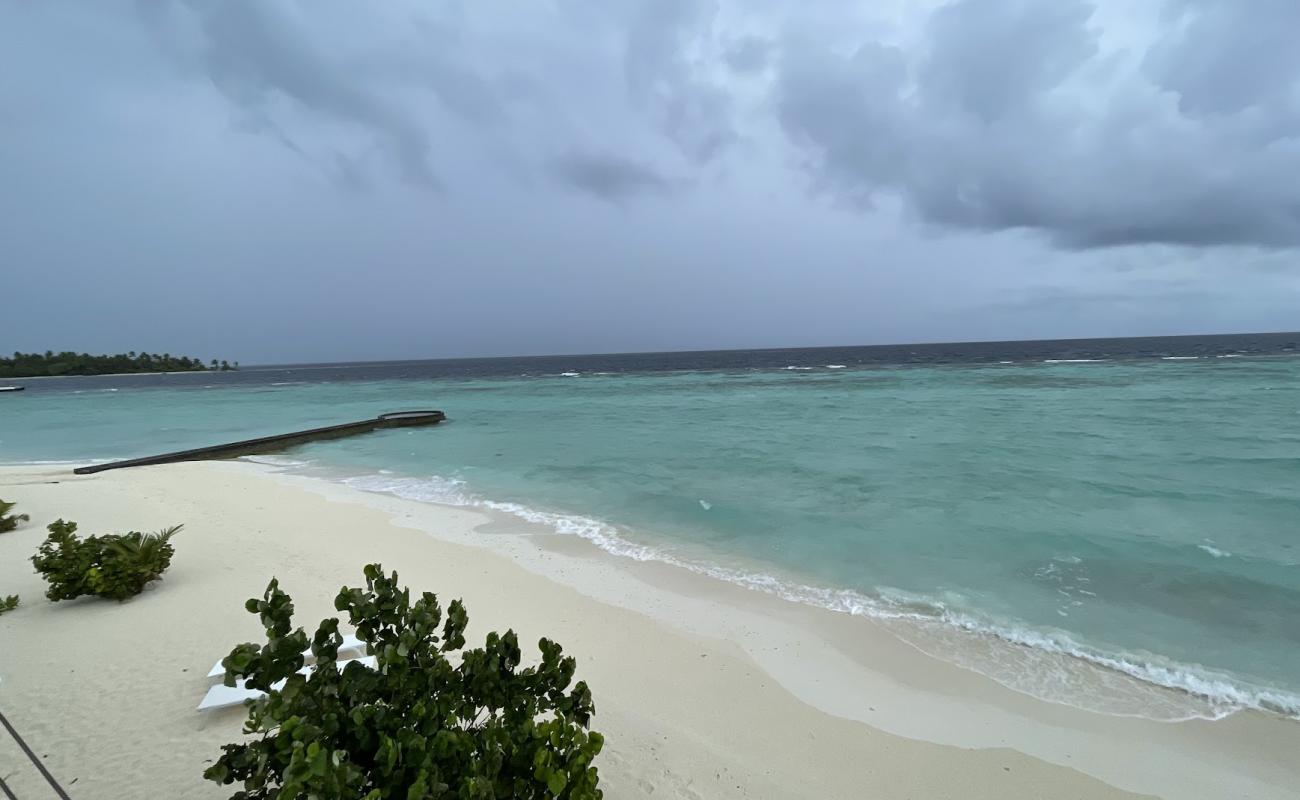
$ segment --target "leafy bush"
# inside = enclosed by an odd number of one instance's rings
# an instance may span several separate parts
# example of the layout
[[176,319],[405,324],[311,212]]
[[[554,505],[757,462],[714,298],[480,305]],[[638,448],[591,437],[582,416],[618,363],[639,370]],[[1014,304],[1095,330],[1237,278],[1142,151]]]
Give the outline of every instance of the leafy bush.
[[231,800],[314,798],[322,800],[549,798],[599,800],[597,769],[590,764],[604,744],[600,733],[585,731],[595,707],[585,681],[570,687],[576,664],[556,643],[541,639],[542,663],[519,671],[521,653],[515,632],[489,633],[482,648],[463,650],[468,616],[459,599],[449,605],[441,632],[442,611],[435,595],[427,592],[411,603],[409,589],[398,587],[396,572],[386,578],[379,564],[365,566],[366,589],[343,587],[335,601],[377,660],[377,670],[355,662],[337,665],[339,619],[323,619],[309,645],[316,667],[302,675],[307,638],[302,628],[292,629],[293,603],[273,578],[261,599],[248,600],[246,609],[259,615],[268,635],[266,645],[238,645],[224,661],[226,686],[243,677],[248,687],[269,693],[250,703],[245,732],[261,735],[253,742],[225,745],[220,759],[203,773],[207,779],[224,784],[243,782]]
[[11,595],[0,600],[0,615],[19,607],[19,596],[15,595]]
[[80,539],[75,535],[77,524],[60,519],[48,526],[49,535],[32,560],[37,570],[49,584],[46,595],[52,601],[71,599],[85,595],[94,595],[121,601],[141,593],[147,584],[158,579],[170,565],[174,550],[170,540],[183,526],[174,526],[152,534],[133,532]]
[[15,506],[15,503],[7,502],[0,500],[0,533],[14,530],[20,521],[28,521],[29,517],[25,514],[9,515],[9,511]]

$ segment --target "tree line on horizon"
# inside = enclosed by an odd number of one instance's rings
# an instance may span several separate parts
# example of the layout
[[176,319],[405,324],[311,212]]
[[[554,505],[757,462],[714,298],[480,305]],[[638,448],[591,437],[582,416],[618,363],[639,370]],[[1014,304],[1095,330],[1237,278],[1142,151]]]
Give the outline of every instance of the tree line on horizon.
[[238,368],[238,362],[213,359],[206,364],[199,359],[183,356],[173,356],[169,353],[159,354],[129,352],[115,355],[93,355],[68,351],[57,353],[47,350],[44,354],[14,352],[11,357],[0,357],[0,378],[10,378],[56,376],[76,376],[152,372],[229,371]]

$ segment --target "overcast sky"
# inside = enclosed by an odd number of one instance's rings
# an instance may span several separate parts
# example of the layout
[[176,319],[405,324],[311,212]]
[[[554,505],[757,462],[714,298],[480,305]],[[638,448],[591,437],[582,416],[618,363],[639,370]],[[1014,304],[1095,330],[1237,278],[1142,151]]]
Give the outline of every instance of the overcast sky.
[[1300,329],[1300,4],[1294,0],[836,0],[456,2],[0,0],[0,350],[164,350],[243,363]]

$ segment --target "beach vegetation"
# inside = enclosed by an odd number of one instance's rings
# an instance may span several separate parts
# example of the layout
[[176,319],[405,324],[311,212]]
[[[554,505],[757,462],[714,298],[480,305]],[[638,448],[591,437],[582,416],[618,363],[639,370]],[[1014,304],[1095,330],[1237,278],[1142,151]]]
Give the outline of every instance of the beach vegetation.
[[0,533],[11,531],[15,529],[20,522],[28,521],[29,517],[25,514],[9,514],[16,504],[12,502],[7,502],[0,499]]
[[[572,683],[577,662],[546,638],[539,640],[540,662],[521,669],[522,655],[515,632],[488,633],[482,647],[465,649],[468,614],[459,599],[442,609],[435,595],[426,591],[416,599],[377,563],[364,567],[365,588],[343,588],[334,600],[375,662],[336,661],[341,639],[337,617],[323,620],[310,640],[301,627],[293,628],[293,602],[273,578],[262,597],[248,600],[246,610],[258,615],[266,631],[266,643],[237,645],[224,660],[226,686],[243,679],[246,687],[267,693],[249,704],[245,732],[258,738],[228,745],[203,777],[218,783],[241,785],[231,800],[318,798],[324,800],[402,798],[429,800],[436,798],[556,798],[594,800],[602,797],[593,760],[603,748],[603,736],[587,729],[595,707],[586,682]],[[304,650],[314,656],[314,667],[304,671]]]
[[[48,351],[43,354],[14,352],[11,357],[0,357],[0,378],[119,374],[161,372],[205,371],[209,369],[200,359],[183,356],[173,356],[169,353],[159,354],[129,352],[115,355],[94,355],[69,351],[57,353]],[[238,368],[223,361],[213,359],[210,370],[229,370]]]
[[53,601],[73,599],[87,594],[121,601],[141,593],[148,584],[159,579],[170,566],[174,551],[171,540],[183,527],[178,525],[153,533],[132,532],[80,538],[76,536],[77,523],[60,519],[48,526],[48,537],[31,560],[48,585],[46,596]]
[[0,615],[18,608],[20,598],[16,595],[11,595],[0,599]]

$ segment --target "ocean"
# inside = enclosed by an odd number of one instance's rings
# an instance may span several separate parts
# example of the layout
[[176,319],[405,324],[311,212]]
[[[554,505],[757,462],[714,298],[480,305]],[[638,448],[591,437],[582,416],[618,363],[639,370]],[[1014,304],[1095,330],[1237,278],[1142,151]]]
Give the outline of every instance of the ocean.
[[[663,561],[798,602],[875,618],[919,647],[1038,696],[1102,711],[1168,718],[1220,716],[1244,707],[1300,715],[1300,334],[1276,334],[393,362],[246,368],[238,372],[19,380],[29,391],[0,397],[0,462],[71,462],[139,456],[417,408],[442,408],[448,423],[309,445],[267,460],[281,468],[420,501],[483,507],[544,524],[628,558]],[[1104,677],[1080,682],[1079,664]]]

